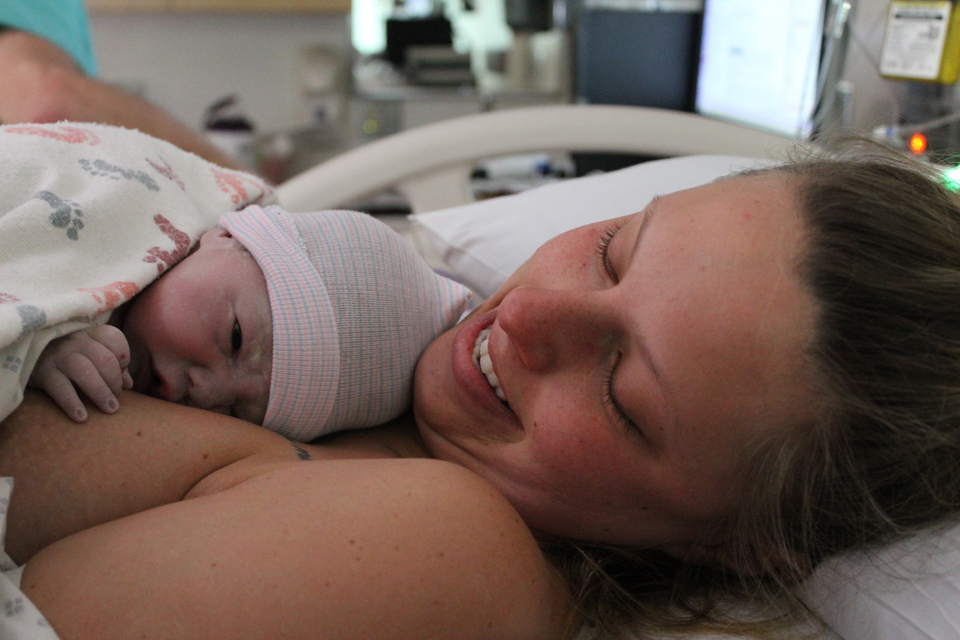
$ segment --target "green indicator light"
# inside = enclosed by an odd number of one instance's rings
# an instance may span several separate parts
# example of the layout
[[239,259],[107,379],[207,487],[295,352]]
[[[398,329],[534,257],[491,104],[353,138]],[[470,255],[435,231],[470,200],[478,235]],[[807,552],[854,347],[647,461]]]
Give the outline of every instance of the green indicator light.
[[943,181],[945,186],[952,191],[960,191],[960,165],[944,172],[943,175]]

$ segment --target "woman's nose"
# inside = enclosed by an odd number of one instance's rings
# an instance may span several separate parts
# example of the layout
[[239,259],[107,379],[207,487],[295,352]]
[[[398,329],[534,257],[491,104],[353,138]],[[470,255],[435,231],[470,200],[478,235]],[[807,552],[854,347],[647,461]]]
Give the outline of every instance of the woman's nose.
[[188,396],[192,405],[201,408],[227,414],[233,402],[233,385],[229,376],[219,375],[204,366],[194,365],[189,368],[187,372],[189,381]]
[[515,347],[524,366],[532,370],[544,370],[558,366],[565,362],[588,361],[591,355],[597,353],[610,326],[609,319],[597,292],[589,292],[580,290],[546,289],[530,287],[519,287],[506,295],[499,306],[497,321],[499,326],[508,336]]

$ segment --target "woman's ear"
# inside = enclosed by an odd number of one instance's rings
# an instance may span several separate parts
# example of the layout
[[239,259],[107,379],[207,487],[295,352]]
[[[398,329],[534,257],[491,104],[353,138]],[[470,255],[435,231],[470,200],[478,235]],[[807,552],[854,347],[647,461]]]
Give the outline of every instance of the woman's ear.
[[671,545],[663,548],[664,553],[688,563],[719,566],[743,576],[760,577],[767,575],[791,583],[802,581],[812,572],[812,563],[804,553],[779,549],[765,549],[761,551],[758,547],[751,546],[735,550],[729,545],[709,545],[701,543],[690,542]]

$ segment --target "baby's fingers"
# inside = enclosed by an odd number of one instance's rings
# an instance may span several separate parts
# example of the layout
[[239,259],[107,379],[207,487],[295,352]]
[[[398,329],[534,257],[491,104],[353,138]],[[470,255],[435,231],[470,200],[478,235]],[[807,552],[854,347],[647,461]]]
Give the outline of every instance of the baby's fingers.
[[[119,405],[116,395],[121,389],[118,383],[116,393],[112,390],[112,386],[107,383],[102,369],[98,368],[86,354],[72,353],[64,358],[60,363],[59,370],[82,391],[105,413],[113,413],[118,409]],[[118,369],[115,376],[119,384],[121,375]],[[114,368],[116,363],[114,358]]]
[[31,381],[35,386],[43,389],[70,418],[77,422],[82,422],[87,419],[88,414],[71,381],[66,375],[54,367],[45,367],[34,372]]
[[[99,325],[85,330],[85,333],[96,342],[106,348],[113,356],[117,362],[121,370],[126,368],[130,363],[130,351],[128,342],[121,330],[116,327],[109,325]],[[100,370],[103,371],[99,362],[95,362]],[[116,391],[119,392],[119,386]]]
[[[77,339],[72,342],[69,350],[63,350],[58,367],[86,393],[85,381],[90,384],[100,382],[105,383],[114,398],[119,395],[124,386],[122,372],[126,365],[121,363],[113,350],[98,339],[89,329],[84,336],[79,332],[72,335]],[[103,409],[105,408],[93,395],[89,396]],[[129,362],[129,355],[127,350],[127,359]]]

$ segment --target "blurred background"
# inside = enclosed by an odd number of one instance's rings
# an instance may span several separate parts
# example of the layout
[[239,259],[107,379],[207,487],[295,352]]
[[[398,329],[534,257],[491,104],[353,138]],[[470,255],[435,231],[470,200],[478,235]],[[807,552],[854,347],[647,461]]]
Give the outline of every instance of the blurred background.
[[[951,159],[960,143],[952,115],[960,109],[955,70],[960,64],[955,1],[922,0],[490,0],[87,0],[100,77],[159,105],[206,135],[249,165],[277,182],[340,151],[403,129],[459,115],[527,105],[572,102],[630,104],[694,111],[800,137],[846,130],[880,137],[898,146],[920,145],[913,135],[923,133],[923,155],[939,160]],[[571,158],[536,157],[501,161],[478,169],[478,177],[582,174],[635,162],[636,158],[583,157]]]

